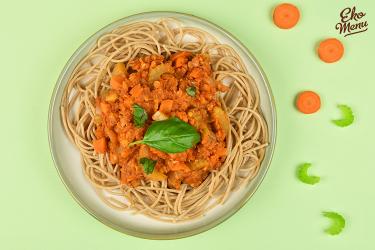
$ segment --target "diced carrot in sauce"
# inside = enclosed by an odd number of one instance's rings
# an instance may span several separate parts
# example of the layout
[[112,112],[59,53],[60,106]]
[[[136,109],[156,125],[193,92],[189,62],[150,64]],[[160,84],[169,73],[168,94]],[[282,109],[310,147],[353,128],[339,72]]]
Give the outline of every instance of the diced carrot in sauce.
[[112,129],[106,128],[105,129],[105,134],[109,137],[110,141],[116,144],[118,143],[118,139],[117,135]]
[[103,127],[101,126],[97,127],[97,128],[95,132],[95,136],[98,138],[101,138],[105,136]]
[[201,69],[196,67],[195,69],[194,67],[192,71],[191,71],[189,76],[193,78],[198,78],[202,77],[202,73],[203,73]]
[[209,84],[203,84],[202,86],[202,90],[207,92],[211,90],[211,88]]
[[118,155],[115,153],[111,152],[110,155],[110,160],[111,164],[117,164],[119,159],[118,160]]
[[100,105],[100,109],[104,114],[108,114],[109,113],[111,109],[111,105],[105,102],[101,102]]
[[188,57],[191,56],[191,52],[186,51],[182,51],[182,52],[177,53],[172,56],[171,59],[172,63],[174,60],[176,68],[182,67],[184,65],[188,62]]
[[120,157],[125,159],[129,157],[134,151],[133,149],[128,147],[128,148],[125,149],[120,153]]
[[171,171],[168,175],[168,186],[176,189],[180,189],[181,183],[184,177],[184,175],[180,172]]
[[134,86],[130,92],[130,94],[134,97],[138,97],[142,95],[143,89],[141,85],[139,83],[138,85]]
[[105,97],[105,101],[110,102],[115,102],[118,98],[118,96],[116,92],[110,91]]
[[161,102],[160,106],[159,111],[165,114],[167,114],[171,112],[173,105],[173,100],[165,100]]
[[168,164],[170,170],[173,171],[189,172],[190,170],[188,166],[184,163],[177,161],[175,161]]
[[174,113],[174,115],[185,122],[188,122],[188,116],[186,112],[178,111]]
[[179,58],[186,58],[192,55],[192,53],[188,51],[180,51],[182,52],[178,52],[172,55],[170,59],[172,61],[174,61]]
[[187,159],[187,152],[183,152],[179,153],[169,154],[169,157],[174,160],[179,161],[185,162]]
[[101,153],[102,154],[106,152],[107,148],[106,139],[104,138],[99,138],[101,139],[93,140],[93,145],[94,149],[97,153]]
[[186,57],[178,57],[175,62],[176,69],[177,68],[178,68],[186,64],[188,60]]
[[116,90],[120,90],[122,88],[123,82],[125,79],[125,77],[121,75],[115,75],[111,77],[110,84],[112,88]]

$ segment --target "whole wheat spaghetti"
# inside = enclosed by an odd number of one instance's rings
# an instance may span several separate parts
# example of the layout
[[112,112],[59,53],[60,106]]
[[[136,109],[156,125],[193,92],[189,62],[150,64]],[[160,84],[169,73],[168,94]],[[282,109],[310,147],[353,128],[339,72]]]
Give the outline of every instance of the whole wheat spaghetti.
[[[159,220],[176,222],[192,219],[205,214],[209,209],[218,204],[224,203],[235,190],[249,183],[257,174],[264,156],[268,138],[265,120],[259,108],[259,95],[255,82],[247,70],[240,57],[230,46],[220,43],[210,34],[200,29],[182,26],[176,19],[163,19],[153,22],[147,21],[128,24],[120,27],[100,37],[95,45],[76,67],[70,77],[64,91],[61,107],[61,116],[66,132],[70,139],[79,149],[82,159],[82,166],[84,174],[94,187],[99,197],[109,206],[117,210],[131,211],[149,216]],[[219,98],[230,120],[230,132],[226,139],[228,154],[221,167],[211,172],[205,180],[197,187],[193,188],[183,183],[180,189],[169,188],[166,181],[143,181],[136,188],[120,183],[120,165],[111,163],[108,154],[97,154],[94,150],[92,142],[95,137],[95,118],[96,112],[95,99],[110,88],[109,84],[112,69],[116,63],[123,62],[127,67],[129,61],[137,58],[155,54],[168,58],[171,54],[180,51],[186,51],[208,55],[212,63],[213,77],[229,86],[229,90]]]

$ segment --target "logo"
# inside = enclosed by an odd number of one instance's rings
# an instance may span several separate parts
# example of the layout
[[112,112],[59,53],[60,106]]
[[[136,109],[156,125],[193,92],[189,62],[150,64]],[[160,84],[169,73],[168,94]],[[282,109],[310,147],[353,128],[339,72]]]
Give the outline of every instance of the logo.
[[339,32],[340,34],[344,35],[344,37],[351,35],[357,34],[368,30],[368,24],[364,17],[366,16],[366,12],[356,12],[356,8],[354,5],[352,8],[348,7],[344,9],[340,12],[340,22],[337,23],[335,27]]

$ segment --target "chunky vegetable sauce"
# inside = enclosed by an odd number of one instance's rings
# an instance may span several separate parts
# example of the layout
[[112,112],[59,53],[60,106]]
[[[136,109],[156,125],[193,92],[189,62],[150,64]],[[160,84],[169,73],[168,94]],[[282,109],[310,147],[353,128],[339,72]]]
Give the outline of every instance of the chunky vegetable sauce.
[[[135,59],[126,66],[122,63],[117,63],[112,70],[112,76],[110,80],[111,88],[96,99],[97,114],[95,118],[96,127],[95,134],[96,138],[93,142],[94,148],[97,153],[108,153],[111,164],[118,164],[121,168],[121,183],[135,187],[141,184],[142,180],[150,180],[159,181],[167,179],[168,187],[179,189],[181,184],[185,183],[193,187],[199,186],[212,170],[219,168],[224,161],[227,154],[226,143],[226,136],[229,131],[229,120],[217,97],[217,93],[227,91],[227,87],[220,82],[213,79],[211,66],[209,58],[202,54],[193,55],[189,52],[178,52],[167,59],[159,55],[153,55]],[[172,132],[173,138],[168,143],[168,138],[163,139],[157,142],[159,149],[145,144],[137,144],[133,142],[142,140],[151,124],[156,121],[165,121],[161,126],[153,126],[155,131],[151,131],[157,140],[159,131],[156,129],[169,129],[168,121],[190,128],[191,132],[197,131],[198,136],[192,139],[191,147],[182,152],[176,153],[168,153],[174,150],[173,145],[181,145],[174,138],[187,138],[184,129],[168,131],[161,131],[167,138]]]

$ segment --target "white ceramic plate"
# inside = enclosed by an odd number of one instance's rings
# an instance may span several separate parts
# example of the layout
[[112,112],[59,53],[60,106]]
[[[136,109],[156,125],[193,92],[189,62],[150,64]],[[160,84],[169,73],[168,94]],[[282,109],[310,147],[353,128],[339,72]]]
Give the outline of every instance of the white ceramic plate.
[[[256,190],[265,175],[270,164],[274,148],[276,135],[276,116],[273,98],[271,91],[264,73],[252,54],[235,38],[225,30],[207,21],[197,17],[185,14],[172,12],[148,12],[127,17],[117,21],[105,27],[86,40],[72,56],[64,68],[56,84],[50,104],[48,126],[50,148],[55,165],[65,186],[79,204],[94,217],[105,224],[119,231],[139,237],[158,239],[169,239],[189,236],[212,228],[232,215],[243,206]],[[160,222],[141,215],[135,215],[129,212],[119,212],[107,206],[96,194],[92,186],[85,178],[82,171],[79,151],[70,142],[64,131],[60,115],[60,107],[63,90],[72,71],[101,35],[109,32],[117,27],[131,22],[145,20],[156,20],[164,17],[170,17],[177,18],[184,25],[198,27],[214,35],[221,43],[229,45],[235,49],[242,58],[250,74],[254,77],[260,93],[261,109],[268,125],[270,145],[266,148],[266,153],[259,172],[249,185],[231,194],[226,203],[209,210],[205,216],[191,221],[175,223]]]

